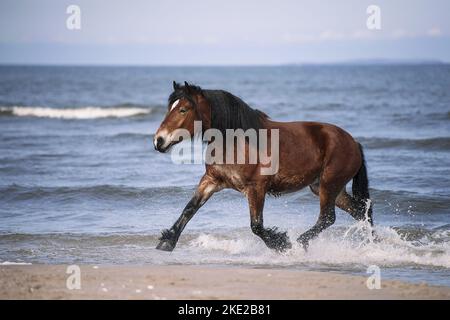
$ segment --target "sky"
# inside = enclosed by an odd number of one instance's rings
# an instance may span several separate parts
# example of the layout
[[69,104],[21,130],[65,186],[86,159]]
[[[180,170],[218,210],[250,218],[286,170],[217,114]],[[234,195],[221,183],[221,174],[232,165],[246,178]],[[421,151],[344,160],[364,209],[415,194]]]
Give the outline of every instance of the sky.
[[[328,63],[375,59],[404,60],[436,60],[450,62],[450,0],[349,0],[331,1],[271,0],[177,0],[0,0],[0,64],[96,64],[119,65],[262,65],[300,63]],[[366,11],[369,5],[376,5],[380,8],[381,30],[369,30],[366,25],[369,15]],[[69,5],[77,5],[81,12],[79,30],[67,29],[66,22],[70,15],[66,11]]]

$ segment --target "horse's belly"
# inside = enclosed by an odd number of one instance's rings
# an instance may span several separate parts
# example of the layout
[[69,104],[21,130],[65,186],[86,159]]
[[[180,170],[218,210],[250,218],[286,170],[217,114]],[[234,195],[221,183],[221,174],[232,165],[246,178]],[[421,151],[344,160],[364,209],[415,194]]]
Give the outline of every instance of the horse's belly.
[[293,176],[275,176],[272,181],[269,187],[268,192],[274,194],[280,194],[293,192],[298,191],[309,185],[314,182],[314,178],[301,176],[291,175]]

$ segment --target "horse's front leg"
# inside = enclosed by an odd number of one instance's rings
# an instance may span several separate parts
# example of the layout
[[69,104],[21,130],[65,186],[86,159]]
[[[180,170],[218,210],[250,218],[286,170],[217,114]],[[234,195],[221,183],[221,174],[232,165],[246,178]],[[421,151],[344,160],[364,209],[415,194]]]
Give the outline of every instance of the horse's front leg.
[[263,188],[255,187],[247,191],[247,196],[249,204],[251,225],[251,229],[253,233],[261,238],[269,248],[274,249],[278,251],[283,251],[291,248],[291,244],[287,236],[286,232],[278,232],[276,228],[271,228],[265,229],[263,223],[263,210],[265,198],[265,191]]
[[218,190],[218,186],[214,179],[204,174],[196,190],[194,195],[184,209],[182,213],[172,227],[168,230],[163,230],[161,238],[160,236],[160,241],[156,248],[157,249],[167,251],[172,251],[175,247],[182,232],[189,221],[195,214],[200,207],[209,199],[212,194]]

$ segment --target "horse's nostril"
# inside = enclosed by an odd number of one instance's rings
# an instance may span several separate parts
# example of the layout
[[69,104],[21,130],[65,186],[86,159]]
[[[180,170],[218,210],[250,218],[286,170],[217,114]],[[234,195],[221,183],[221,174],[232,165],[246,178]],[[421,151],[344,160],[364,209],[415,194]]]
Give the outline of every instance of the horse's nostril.
[[162,137],[158,137],[156,143],[156,148],[159,149],[160,149],[160,148],[164,143],[164,139]]

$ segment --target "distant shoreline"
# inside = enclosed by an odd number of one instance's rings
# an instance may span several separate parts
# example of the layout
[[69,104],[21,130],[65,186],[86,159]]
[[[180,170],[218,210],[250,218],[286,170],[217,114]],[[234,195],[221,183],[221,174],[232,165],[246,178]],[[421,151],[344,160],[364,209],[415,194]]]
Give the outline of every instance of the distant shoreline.
[[66,286],[67,279],[70,275],[64,265],[9,265],[0,267],[0,299],[168,299],[334,299],[450,299],[450,288],[388,280],[381,280],[381,289],[368,289],[366,283],[367,277],[353,276],[327,272],[297,271],[276,269],[188,266],[157,266],[153,265],[143,266],[103,266],[81,265],[81,289],[68,290]]
[[321,67],[344,66],[422,66],[445,65],[450,65],[450,62],[435,60],[398,60],[370,59],[366,60],[362,59],[362,60],[338,61],[334,62],[297,62],[274,64],[152,64],[100,64],[96,63],[70,64],[50,64],[42,63],[38,64],[32,63],[8,63],[0,62],[0,67],[101,67],[99,68],[108,67],[119,68],[123,67],[138,68],[262,68],[285,67]]

